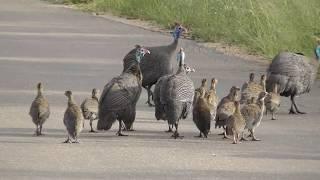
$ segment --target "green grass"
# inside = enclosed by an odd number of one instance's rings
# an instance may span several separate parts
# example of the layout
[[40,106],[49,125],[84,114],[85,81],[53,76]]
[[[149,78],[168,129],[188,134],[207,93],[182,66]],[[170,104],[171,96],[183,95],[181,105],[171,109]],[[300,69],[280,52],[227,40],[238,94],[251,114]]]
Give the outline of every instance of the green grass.
[[199,39],[210,42],[220,42],[235,45],[247,50],[247,51],[271,58],[280,51],[286,50],[296,52],[301,52],[309,56],[313,56],[313,50],[316,44],[315,37],[320,37],[320,0],[64,0],[69,2],[76,1],[87,1],[90,3],[80,4],[81,8],[91,11],[102,12],[108,11],[118,15],[152,21],[164,27],[168,28],[172,26],[173,22],[179,21],[191,31],[191,36],[195,39]]

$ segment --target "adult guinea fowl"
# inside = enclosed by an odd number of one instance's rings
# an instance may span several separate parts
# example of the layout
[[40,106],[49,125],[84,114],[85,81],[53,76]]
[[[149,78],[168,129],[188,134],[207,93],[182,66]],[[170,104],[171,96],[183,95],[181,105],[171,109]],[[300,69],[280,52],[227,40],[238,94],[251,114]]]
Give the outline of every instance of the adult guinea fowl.
[[42,126],[44,123],[49,117],[50,113],[49,104],[47,100],[43,95],[43,87],[42,83],[38,83],[37,86],[37,95],[33,102],[32,103],[30,109],[29,114],[31,117],[33,122],[36,126],[36,130],[35,135],[37,136],[42,135]]
[[119,76],[114,78],[107,84],[105,86],[100,98],[99,105],[99,112],[98,116],[99,118],[97,126],[97,130],[109,130],[114,122],[117,120],[119,121],[119,129],[117,133],[118,136],[127,136],[122,133],[122,123],[124,123],[126,129],[130,129],[135,119],[136,113],[136,104],[140,96],[142,87],[141,86],[142,77],[139,65],[140,59],[147,53],[151,53],[146,49],[139,46],[136,50],[136,54],[133,58],[138,62],[133,64],[128,68]]
[[85,119],[90,120],[90,124],[91,130],[88,132],[97,132],[93,130],[92,123],[94,120],[98,119],[98,98],[97,93],[98,95],[98,90],[94,88],[92,91],[92,96],[89,98],[87,98],[82,102],[81,107],[82,112]]
[[170,76],[164,80],[161,84],[160,91],[160,102],[163,108],[163,113],[168,121],[169,126],[171,125],[175,127],[175,130],[172,137],[176,138],[181,137],[178,132],[178,127],[180,119],[186,119],[191,109],[193,101],[194,95],[194,85],[191,79],[187,76],[187,72],[183,63],[183,59],[180,58],[178,71],[174,75]]
[[[179,38],[183,32],[186,32],[186,29],[176,22],[174,30],[172,34],[174,39],[172,43],[168,45],[164,46],[146,47],[152,53],[146,55],[142,58],[140,63],[140,67],[143,77],[142,83],[142,87],[146,89],[148,93],[148,100],[146,103],[148,103],[150,107],[154,105],[151,102],[151,96],[153,99],[153,94],[150,88],[157,82],[159,78],[165,75],[173,73],[173,68],[171,63],[171,59],[173,55],[177,48]],[[124,71],[129,68],[133,64],[137,64],[133,57],[135,56],[136,48],[132,50],[124,57],[123,62]]]
[[[166,75],[160,78],[156,84],[155,83],[154,94],[155,112],[155,116],[157,120],[162,120],[166,121],[167,120],[166,115],[164,109],[164,104],[161,103],[160,98],[160,92],[162,84],[167,83],[168,78],[169,78],[175,74],[169,74],[171,75]],[[195,72],[195,69],[192,68],[185,64],[184,66],[183,66],[187,74],[193,72]],[[173,125],[171,125],[168,123],[169,130],[165,132],[172,132]]]
[[290,114],[297,114],[295,113],[305,114],[305,112],[300,111],[295,101],[295,97],[302,94],[310,92],[312,86],[316,77],[319,65],[320,55],[320,44],[315,49],[316,60],[310,59],[300,54],[288,52],[282,52],[275,56],[267,71],[267,80],[266,87],[268,92],[271,92],[275,84],[278,84],[278,91],[281,96],[290,97],[291,99],[291,107],[289,111]]

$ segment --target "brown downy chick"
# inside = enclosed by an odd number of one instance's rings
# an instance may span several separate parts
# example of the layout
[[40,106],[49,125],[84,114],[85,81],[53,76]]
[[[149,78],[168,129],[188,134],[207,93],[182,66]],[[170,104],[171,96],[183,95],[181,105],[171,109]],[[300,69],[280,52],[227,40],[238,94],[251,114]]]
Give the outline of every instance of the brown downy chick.
[[[67,108],[64,114],[64,118],[63,121],[67,131],[68,135],[68,136],[65,142],[63,143],[79,143],[78,138],[79,135],[82,130],[83,126],[83,118],[80,107],[75,103],[73,96],[71,91],[66,91],[65,94],[66,95],[68,99],[68,103]],[[74,141],[70,140],[73,139]]]
[[245,103],[246,102],[253,97],[258,98],[259,94],[266,91],[266,76],[264,75],[262,75],[260,81],[260,83],[255,83],[255,82],[248,84],[248,86],[242,91],[241,98],[241,104]]
[[200,131],[200,135],[197,137],[203,137],[207,138],[209,131],[210,133],[211,119],[210,108],[205,97],[205,94],[204,89],[201,89],[200,94],[200,96],[197,101],[193,107],[193,121],[199,130]]
[[202,90],[203,91],[206,93],[207,91],[207,81],[204,77],[204,79],[202,79],[201,84],[199,88],[195,89],[194,102],[193,100],[194,104],[200,96]]
[[260,140],[256,138],[254,134],[255,128],[256,128],[260,125],[263,115],[265,108],[264,101],[267,94],[266,92],[261,92],[256,102],[256,103],[249,104],[242,107],[241,112],[246,121],[246,126],[245,128],[249,131],[253,141],[258,141]]
[[272,116],[271,120],[276,120],[275,115],[275,113],[279,110],[280,106],[281,99],[280,98],[280,94],[278,92],[278,84],[275,84],[272,92],[269,93],[265,99],[266,113],[266,115],[268,111],[271,112]]
[[48,119],[50,115],[50,111],[49,104],[47,100],[43,95],[43,87],[42,83],[38,83],[37,86],[37,95],[33,102],[32,103],[30,109],[29,114],[31,117],[33,122],[36,126],[36,128],[35,135],[37,136],[42,135],[42,126],[47,119]]
[[231,131],[233,135],[233,144],[236,144],[240,142],[240,140],[243,136],[244,129],[246,125],[246,122],[244,118],[241,113],[240,108],[240,102],[238,101],[236,101],[234,102],[235,110],[234,114],[229,117],[226,121],[226,131]]
[[92,94],[90,98],[86,98],[82,103],[81,105],[81,109],[83,114],[84,119],[89,120],[90,120],[90,124],[91,130],[88,132],[97,132],[93,130],[92,123],[93,121],[98,119],[98,90],[94,88],[92,91]]
[[218,82],[219,81],[214,78],[212,78],[211,83],[211,84],[210,88],[206,94],[207,101],[210,108],[210,111],[212,119],[213,120],[215,119],[218,103],[219,98],[218,97],[216,93],[216,85]]
[[[235,107],[234,102],[238,100],[240,89],[241,88],[233,86],[230,90],[229,94],[220,101],[217,108],[217,114],[215,120],[216,120],[215,127],[216,129],[217,127],[219,128],[223,127],[225,129],[226,121],[230,116],[234,114],[235,110]],[[226,138],[225,130],[224,133],[222,135]]]

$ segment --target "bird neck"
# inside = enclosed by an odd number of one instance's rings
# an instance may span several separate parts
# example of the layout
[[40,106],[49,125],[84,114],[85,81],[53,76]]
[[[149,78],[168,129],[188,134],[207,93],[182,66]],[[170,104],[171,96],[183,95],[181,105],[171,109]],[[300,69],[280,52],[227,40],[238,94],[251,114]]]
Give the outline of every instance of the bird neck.
[[318,45],[315,50],[316,59],[319,61],[320,61],[320,45]]
[[38,89],[37,94],[38,98],[39,97],[43,95],[43,90],[42,89]]
[[210,90],[212,90],[216,91],[216,87],[215,83],[212,83],[210,87]]
[[68,106],[74,105],[75,104],[73,96],[69,96],[71,97],[68,97]]
[[174,37],[174,41],[168,46],[169,49],[173,51],[175,51],[177,49],[178,43],[179,39],[178,41],[179,38],[177,38],[175,39]]
[[98,101],[98,97],[96,95],[92,95],[92,99],[94,99]]

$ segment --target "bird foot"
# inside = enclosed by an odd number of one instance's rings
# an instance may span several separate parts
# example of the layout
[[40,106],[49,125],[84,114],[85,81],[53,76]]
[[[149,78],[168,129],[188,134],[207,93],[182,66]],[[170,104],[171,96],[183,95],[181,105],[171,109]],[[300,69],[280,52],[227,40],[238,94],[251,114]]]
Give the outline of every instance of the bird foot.
[[224,135],[224,133],[219,133],[221,134],[217,134],[220,135]]
[[123,134],[120,132],[116,134],[119,136],[129,136],[127,135]]
[[175,139],[179,138],[182,139],[184,138],[184,136],[180,136],[179,133],[175,133],[170,137],[173,137]]
[[124,129],[124,131],[135,131],[137,130],[130,128],[132,129]]
[[252,141],[262,141],[260,139],[254,138],[253,137]]
[[64,143],[71,143],[73,142],[69,139],[68,139],[63,142]]
[[271,118],[271,120],[276,120],[276,118]]
[[173,132],[172,129],[170,129],[164,132],[169,133]]
[[308,114],[305,112],[297,111],[297,113],[302,114]]
[[297,112],[296,112],[292,109],[290,109],[289,114],[297,114]]
[[198,135],[193,137],[197,138],[202,138],[204,136],[200,135]]
[[149,101],[148,101],[145,103],[149,105],[149,107],[154,107],[156,106]]
[[98,133],[98,132],[92,129],[88,132],[91,133]]
[[77,144],[81,143],[78,141],[80,140],[76,140],[71,143]]
[[239,140],[242,141],[247,141],[249,140],[243,137]]

